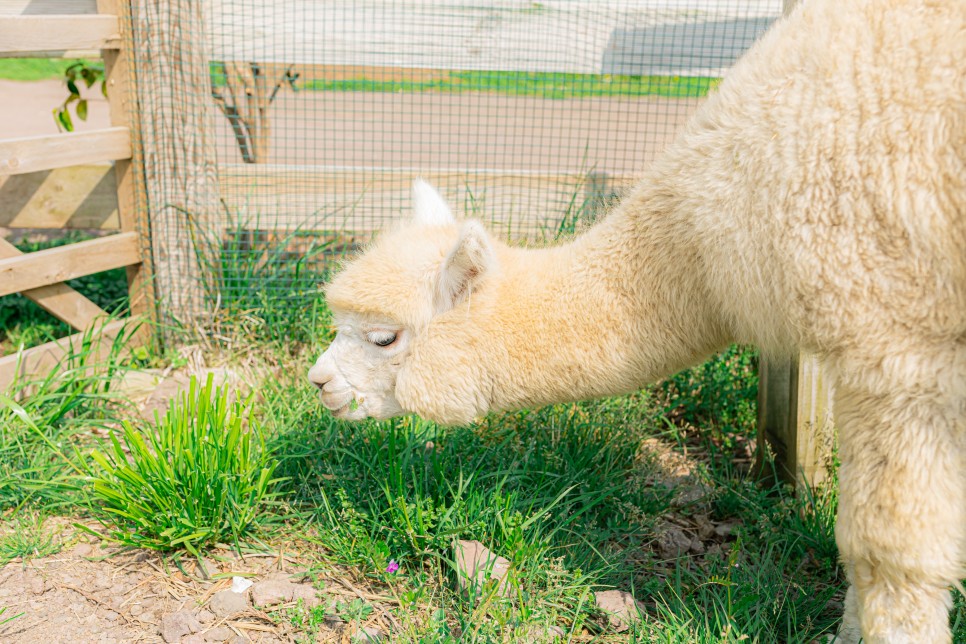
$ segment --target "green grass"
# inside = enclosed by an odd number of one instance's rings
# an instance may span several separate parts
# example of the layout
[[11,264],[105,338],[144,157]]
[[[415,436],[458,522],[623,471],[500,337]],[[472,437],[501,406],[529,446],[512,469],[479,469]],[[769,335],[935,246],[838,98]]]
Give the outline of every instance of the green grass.
[[[0,354],[14,352],[20,347],[29,348],[72,334],[72,330],[68,325],[46,312],[40,306],[19,294],[0,297]],[[121,268],[66,281],[67,285],[83,294],[110,314],[121,312],[129,304],[125,269]],[[70,232],[62,237],[42,242],[20,242],[16,244],[17,248],[25,253],[57,247],[91,238],[90,236],[75,232]]]
[[310,79],[297,83],[299,89],[319,91],[398,92],[410,93],[425,92],[455,93],[464,92],[479,92],[553,99],[600,97],[627,97],[656,96],[670,98],[702,98],[719,82],[718,78],[673,76],[632,76],[547,72],[451,71],[430,80],[401,78],[397,80],[373,79],[362,76],[355,78],[339,80]]
[[[296,381],[271,384],[265,397],[288,497],[311,522],[313,538],[338,562],[358,568],[374,583],[390,584],[410,610],[409,641],[433,641],[442,634],[466,641],[492,641],[530,625],[558,625],[573,634],[586,628],[605,636],[593,607],[592,591],[609,586],[629,590],[648,607],[647,620],[636,631],[638,641],[736,641],[744,634],[756,641],[804,641],[830,631],[838,615],[827,603],[843,590],[832,534],[833,496],[796,500],[784,488],[760,489],[749,475],[728,466],[728,441],[699,443],[710,457],[696,474],[711,492],[688,508],[676,506],[675,491],[660,482],[659,468],[639,446],[648,435],[685,446],[696,438],[668,425],[662,413],[668,404],[660,388],[634,396],[492,417],[476,428],[443,428],[412,418],[358,426],[339,423],[320,410],[312,393]],[[739,537],[729,553],[671,562],[660,556],[653,543],[663,516],[705,512],[717,521],[735,521]],[[477,539],[512,562],[510,599],[488,593],[466,598],[456,592],[451,543],[456,539]],[[734,350],[716,363],[723,370],[735,369],[749,352]],[[390,559],[402,565],[394,576],[384,572]],[[753,382],[740,387],[749,396],[754,390]]]
[[166,551],[186,549],[196,556],[204,545],[228,542],[238,547],[252,532],[275,497],[273,490],[278,480],[272,477],[277,464],[265,445],[258,423],[251,418],[252,398],[234,401],[226,388],[214,387],[211,374],[202,387],[192,376],[188,391],[168,409],[164,417],[142,429],[125,420],[119,437],[111,433],[111,445],[103,452],[96,450],[91,453],[94,464],[91,484],[94,514],[109,528],[113,540],[128,546]]
[[23,81],[34,81],[56,79],[63,79],[65,70],[71,65],[78,62],[88,62],[81,59],[22,58],[0,59],[0,79]]
[[124,403],[111,390],[113,379],[123,371],[118,357],[134,328],[128,328],[117,336],[105,358],[98,357],[93,330],[86,333],[75,343],[60,364],[43,376],[27,381],[15,381],[7,392],[0,391],[0,510],[28,505],[43,507],[70,507],[80,502],[80,482],[77,476],[84,473],[85,459],[81,451],[91,440],[92,430],[102,431],[112,426],[120,414],[129,413]]

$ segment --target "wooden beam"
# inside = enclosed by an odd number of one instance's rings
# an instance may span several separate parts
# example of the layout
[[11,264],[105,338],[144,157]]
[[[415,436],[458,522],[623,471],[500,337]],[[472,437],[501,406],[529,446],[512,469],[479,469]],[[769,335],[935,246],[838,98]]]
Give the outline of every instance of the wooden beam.
[[117,49],[120,43],[117,16],[97,15],[52,16],[46,15],[0,16],[0,50],[6,54],[27,55],[53,50],[78,50]]
[[[108,315],[105,311],[81,294],[63,283],[59,283],[24,291],[20,293],[36,303],[48,312],[78,331],[85,329],[99,317]],[[2,238],[0,238],[0,259],[22,256],[24,253]]]
[[586,216],[612,193],[633,181],[632,175],[604,173],[574,173],[515,170],[457,170],[414,168],[291,166],[267,164],[222,164],[219,169],[219,186],[222,201],[236,216],[236,225],[256,229],[340,231],[359,236],[376,231],[410,211],[412,182],[415,177],[422,177],[440,189],[459,213],[481,219],[493,229],[510,238],[532,238],[555,231],[563,217],[580,208]]
[[118,211],[117,185],[114,167],[109,163],[74,166],[16,175],[0,175],[0,227],[17,228],[118,230],[120,226]]
[[21,15],[76,15],[97,13],[96,0],[0,0],[0,16]]
[[82,164],[131,158],[131,144],[129,130],[125,127],[112,127],[100,130],[0,140],[0,174],[21,174]]
[[78,353],[82,348],[87,338],[90,342],[89,353],[83,367],[97,369],[111,355],[114,341],[120,336],[124,341],[123,353],[143,344],[149,336],[149,328],[136,318],[128,318],[93,326],[90,330],[6,356],[0,357],[0,392],[7,390],[16,379],[42,377],[56,367],[69,355]]
[[[136,80],[133,71],[133,39],[130,30],[130,3],[122,0],[97,0],[97,8],[100,13],[117,15],[125,29],[122,34],[124,46],[116,50],[103,50],[102,55],[105,66],[105,82],[107,86],[111,122],[113,126],[125,127],[136,134],[140,125],[138,114]],[[136,182],[143,179],[140,150],[132,146],[131,160],[115,160],[114,169],[116,202],[122,231],[143,234],[140,239],[144,240],[149,229],[146,204],[137,204],[137,194],[144,195],[144,186],[140,185],[140,191],[135,189]],[[152,279],[153,265],[151,254],[147,248],[142,248],[141,262],[127,267],[130,313],[155,322],[157,313]]]
[[137,233],[129,232],[30,253],[25,255],[0,260],[0,296],[16,293],[115,268],[124,267],[140,261],[139,242]]

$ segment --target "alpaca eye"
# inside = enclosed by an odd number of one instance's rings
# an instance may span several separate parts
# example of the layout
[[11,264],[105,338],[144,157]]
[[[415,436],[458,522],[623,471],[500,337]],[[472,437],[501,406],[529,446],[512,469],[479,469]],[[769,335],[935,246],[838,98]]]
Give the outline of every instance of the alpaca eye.
[[397,334],[390,332],[369,332],[366,337],[369,342],[380,347],[386,347],[392,344],[397,338]]

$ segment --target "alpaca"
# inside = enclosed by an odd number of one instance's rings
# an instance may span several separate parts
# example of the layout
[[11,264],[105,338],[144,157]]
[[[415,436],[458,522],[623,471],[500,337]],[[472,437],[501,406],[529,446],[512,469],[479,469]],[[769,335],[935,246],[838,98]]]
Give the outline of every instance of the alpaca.
[[324,404],[339,418],[356,419],[414,413],[443,423],[461,424],[487,413],[630,392],[704,359],[732,342],[756,344],[769,356],[804,350],[818,354],[836,385],[835,415],[840,431],[840,507],[835,536],[851,582],[838,642],[950,642],[950,586],[959,583],[966,560],[966,2],[933,0],[808,0],[778,23],[741,59],[678,137],[610,214],[570,242],[549,248],[525,249],[503,245],[474,220],[457,221],[440,195],[422,181],[414,185],[415,218],[385,233],[329,283],[326,293],[339,332],[308,374]]

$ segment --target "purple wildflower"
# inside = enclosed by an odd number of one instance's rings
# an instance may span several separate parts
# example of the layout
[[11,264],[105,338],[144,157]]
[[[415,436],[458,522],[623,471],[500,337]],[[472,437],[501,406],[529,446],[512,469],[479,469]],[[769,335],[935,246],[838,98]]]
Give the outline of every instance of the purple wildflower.
[[385,571],[389,574],[393,574],[398,571],[400,567],[398,563],[394,560],[390,560],[390,561]]

